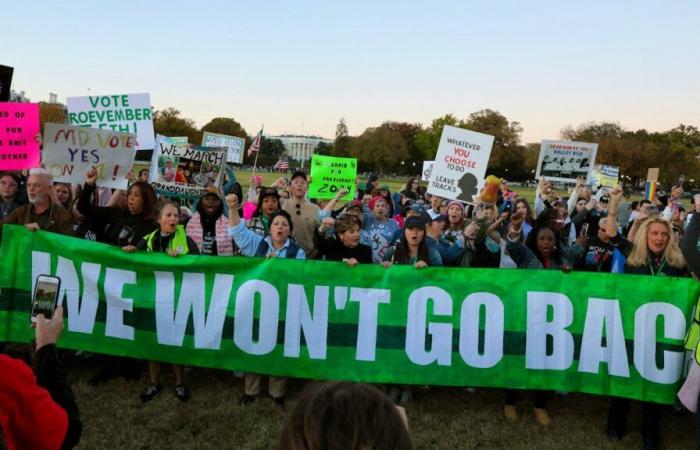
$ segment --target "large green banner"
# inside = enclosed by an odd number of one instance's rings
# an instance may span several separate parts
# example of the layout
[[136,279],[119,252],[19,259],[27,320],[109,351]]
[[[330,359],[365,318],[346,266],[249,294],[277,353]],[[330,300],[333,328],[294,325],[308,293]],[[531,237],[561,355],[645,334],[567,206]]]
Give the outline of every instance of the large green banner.
[[682,346],[692,308],[700,292],[700,284],[691,279],[533,270],[439,268],[418,270],[409,266],[349,266],[332,262],[197,256],[171,257],[164,254],[141,253],[127,254],[117,248],[44,232],[31,233],[22,227],[4,226],[0,254],[3,269],[0,273],[0,339],[25,342],[31,338],[29,316],[32,282],[39,274],[59,275],[68,324],[59,345],[68,348],[183,364],[306,378],[348,380],[383,383],[504,387],[557,390],[619,396],[672,404],[680,382],[685,354]]

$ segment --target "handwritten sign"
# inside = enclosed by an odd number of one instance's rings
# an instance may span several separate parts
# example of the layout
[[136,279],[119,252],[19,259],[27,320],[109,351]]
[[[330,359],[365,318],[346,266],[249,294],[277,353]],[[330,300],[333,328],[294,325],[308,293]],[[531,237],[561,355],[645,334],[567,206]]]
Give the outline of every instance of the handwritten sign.
[[587,180],[594,163],[598,145],[594,143],[590,143],[569,141],[564,141],[542,140],[541,147],[537,167],[536,178],[546,177],[549,180],[563,182],[575,182],[577,177],[582,177]]
[[203,134],[202,146],[209,147],[227,147],[227,157],[226,159],[228,163],[242,163],[245,143],[245,139],[238,137],[213,133],[205,131]]
[[85,127],[110,130],[119,132],[136,134],[137,138],[136,150],[147,149],[153,149],[155,144],[150,97],[146,92],[139,94],[127,94],[74,97],[67,97],[68,118],[70,124]]
[[174,144],[168,137],[158,136],[152,158],[149,174],[149,180],[158,194],[183,198],[197,198],[204,194],[208,186],[220,187],[226,161],[227,147],[202,147],[190,145]]
[[433,169],[434,161],[423,161],[422,171],[421,176],[421,180],[424,181],[429,181]]
[[348,189],[348,194],[341,199],[347,201],[352,200],[355,196],[357,172],[357,160],[353,158],[347,158],[317,155],[313,155],[311,163],[311,177],[312,181],[309,187],[309,198],[327,199],[334,198],[340,189]]
[[0,170],[20,170],[38,167],[40,163],[40,146],[36,141],[35,136],[40,133],[39,105],[31,103],[0,103]]
[[487,166],[493,143],[494,137],[489,135],[446,125],[443,129],[431,175],[427,192],[444,198],[468,202],[472,202],[473,197],[483,185]]
[[136,135],[129,133],[122,133],[110,130],[97,130],[62,124],[46,123],[44,133],[44,150],[42,154],[42,161],[45,167],[50,169],[56,182],[77,183],[83,183],[85,179],[85,173],[93,166],[97,171],[96,185],[118,189],[126,189],[128,183],[126,176],[131,169],[135,155]]

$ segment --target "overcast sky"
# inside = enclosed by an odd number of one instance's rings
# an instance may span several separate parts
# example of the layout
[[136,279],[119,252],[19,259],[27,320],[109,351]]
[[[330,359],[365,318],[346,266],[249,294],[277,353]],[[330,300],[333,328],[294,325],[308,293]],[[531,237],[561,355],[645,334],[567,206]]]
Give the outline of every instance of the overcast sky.
[[388,120],[428,123],[449,112],[459,117],[489,107],[522,124],[524,143],[559,137],[560,128],[589,121],[618,121],[627,129],[667,130],[681,123],[700,126],[700,3],[696,1],[483,1],[444,2],[370,1],[336,2],[127,1],[3,2],[0,63],[15,67],[14,90],[24,90],[33,101],[46,100],[51,91],[64,103],[67,96],[149,92],[154,108],[176,107],[200,126],[216,116],[234,117],[253,135],[264,124],[266,133],[315,134],[332,138],[339,118],[344,117],[352,135]]

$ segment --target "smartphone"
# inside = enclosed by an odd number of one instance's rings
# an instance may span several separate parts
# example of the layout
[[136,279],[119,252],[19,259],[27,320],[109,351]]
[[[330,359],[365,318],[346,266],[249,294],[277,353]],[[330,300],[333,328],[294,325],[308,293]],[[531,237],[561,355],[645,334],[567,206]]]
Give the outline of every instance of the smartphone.
[[31,323],[36,323],[38,314],[42,314],[47,318],[52,318],[58,301],[61,281],[58,277],[47,275],[39,275],[36,280],[34,291],[34,297],[32,302],[31,319]]
[[589,224],[590,223],[583,223],[581,227],[581,235],[584,236],[588,236]]

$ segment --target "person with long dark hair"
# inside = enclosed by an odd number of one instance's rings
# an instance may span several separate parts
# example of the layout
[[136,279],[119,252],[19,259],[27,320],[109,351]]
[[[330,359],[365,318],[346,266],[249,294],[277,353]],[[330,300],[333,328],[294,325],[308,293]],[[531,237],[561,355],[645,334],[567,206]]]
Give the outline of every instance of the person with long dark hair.
[[91,201],[96,189],[95,185],[98,173],[92,168],[86,172],[86,180],[77,205],[78,211],[90,221],[92,229],[96,231],[102,242],[122,247],[129,246],[135,246],[143,237],[152,232],[157,228],[153,218],[156,201],[155,193],[150,184],[140,181],[133,183],[127,191],[127,208],[94,206]]

